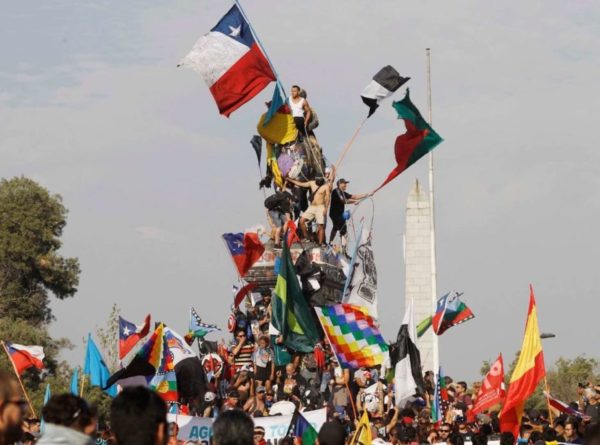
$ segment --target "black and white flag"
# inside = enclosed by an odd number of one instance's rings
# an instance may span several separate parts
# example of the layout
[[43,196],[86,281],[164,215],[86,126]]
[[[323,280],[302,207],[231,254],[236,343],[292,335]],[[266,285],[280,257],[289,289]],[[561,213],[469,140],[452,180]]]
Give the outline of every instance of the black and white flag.
[[361,94],[362,101],[369,107],[368,118],[374,113],[379,106],[380,102],[391,95],[410,79],[410,77],[402,77],[392,66],[388,65],[380,70],[373,78]]

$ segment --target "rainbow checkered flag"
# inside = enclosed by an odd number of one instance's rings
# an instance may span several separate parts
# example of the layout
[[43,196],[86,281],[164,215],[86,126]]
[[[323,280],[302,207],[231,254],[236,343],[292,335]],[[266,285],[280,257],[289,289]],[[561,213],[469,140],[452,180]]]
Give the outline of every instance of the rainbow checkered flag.
[[383,363],[388,354],[388,346],[384,340],[374,320],[363,307],[346,304],[338,304],[334,305],[314,308],[341,366],[356,369],[362,367],[372,367]]

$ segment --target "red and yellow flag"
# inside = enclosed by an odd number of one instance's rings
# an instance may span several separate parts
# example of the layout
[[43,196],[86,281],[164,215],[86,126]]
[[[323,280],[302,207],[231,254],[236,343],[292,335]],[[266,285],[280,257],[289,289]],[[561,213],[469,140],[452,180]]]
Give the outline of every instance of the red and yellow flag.
[[508,392],[505,404],[500,416],[500,428],[502,432],[512,432],[517,439],[525,401],[535,390],[538,383],[545,375],[545,370],[542,346],[538,324],[536,305],[532,286],[530,284],[530,299],[527,319],[524,337],[518,361],[510,379]]

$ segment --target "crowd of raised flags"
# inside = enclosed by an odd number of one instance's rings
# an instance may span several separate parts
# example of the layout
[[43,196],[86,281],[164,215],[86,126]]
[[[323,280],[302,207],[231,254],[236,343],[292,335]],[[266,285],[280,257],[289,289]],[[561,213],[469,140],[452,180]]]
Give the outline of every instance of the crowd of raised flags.
[[[517,363],[505,390],[502,355],[495,361],[473,398],[472,406],[455,418],[448,412],[460,395],[440,369],[423,371],[416,339],[430,327],[437,336],[475,316],[455,291],[441,296],[435,312],[416,326],[409,303],[394,343],[383,340],[377,320],[377,280],[371,244],[372,230],[360,227],[352,255],[346,259],[346,280],[340,303],[313,307],[305,296],[289,248],[299,238],[292,223],[277,255],[275,284],[271,301],[263,307],[268,317],[268,330],[255,332],[240,323],[243,301],[248,308],[258,305],[252,298],[258,284],[243,280],[266,250],[257,232],[224,233],[223,239],[231,256],[241,285],[235,291],[227,331],[259,341],[276,341],[271,347],[290,356],[278,371],[288,377],[268,378],[255,386],[252,364],[260,347],[247,343],[243,348],[235,337],[229,344],[209,342],[205,336],[220,330],[216,325],[204,323],[196,310],[191,307],[188,331],[184,337],[159,321],[152,330],[150,314],[139,326],[120,317],[118,349],[120,368],[112,375],[90,333],[87,342],[83,369],[75,368],[71,381],[71,393],[85,394],[85,384],[100,387],[113,398],[122,387],[141,384],[155,390],[177,415],[211,416],[222,409],[239,408],[240,388],[248,387],[246,400],[256,397],[256,404],[266,408],[249,413],[262,416],[278,402],[291,403],[293,415],[286,435],[296,437],[303,445],[314,445],[318,433],[301,413],[310,408],[328,407],[328,417],[340,420],[352,433],[351,444],[369,445],[378,438],[396,443],[412,428],[409,442],[417,441],[416,416],[434,432],[447,423],[470,424],[474,435],[485,429],[473,419],[502,405],[496,433],[511,432],[513,440],[520,437],[525,403],[546,375],[534,294],[531,288],[525,333]],[[273,81],[277,83],[267,110],[261,117],[251,143],[261,164],[263,138],[266,143],[266,167],[277,189],[282,189],[292,164],[283,165],[279,147],[294,143],[299,137],[281,82],[241,7],[236,3],[207,35],[202,36],[179,64],[196,70],[208,85],[221,114],[227,116],[252,99]],[[399,119],[403,119],[407,131],[397,137],[394,146],[396,165],[374,192],[380,189],[441,143],[443,139],[433,130],[410,99],[408,88],[403,99],[392,104]],[[366,119],[371,117],[382,103],[409,80],[389,65],[378,71],[360,96],[370,110],[337,162],[338,167]],[[41,347],[2,343],[18,377],[29,368],[43,369],[44,354]],[[580,419],[586,415],[546,393],[549,408]],[[241,350],[252,355],[241,367],[236,362]],[[296,383],[289,393],[282,388],[285,378]],[[197,353],[191,346],[196,339],[199,345],[212,346]],[[272,401],[258,399],[259,395],[271,391]],[[275,360],[267,349],[261,349],[267,360]],[[300,386],[302,372],[312,377]]]

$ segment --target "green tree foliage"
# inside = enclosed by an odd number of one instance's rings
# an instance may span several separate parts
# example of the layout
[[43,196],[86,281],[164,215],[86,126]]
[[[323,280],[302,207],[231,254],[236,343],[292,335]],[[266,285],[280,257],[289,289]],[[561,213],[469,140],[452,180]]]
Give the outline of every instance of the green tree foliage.
[[[572,359],[568,359],[561,357],[551,366],[546,365],[546,380],[550,391],[553,396],[567,403],[578,399],[577,390],[578,383],[585,383],[589,381],[598,381],[600,378],[598,371],[599,364],[597,360],[580,355]],[[541,409],[547,409],[547,401],[543,393],[545,389],[545,383],[543,379],[526,403],[524,408],[529,409],[534,408]],[[518,350],[507,371],[505,369],[505,381],[508,389],[510,377],[516,366],[520,352]],[[482,377],[489,371],[490,365],[490,361],[483,361],[481,369]]]
[[[71,370],[66,363],[57,361],[60,348],[71,347],[69,340],[51,338],[48,327],[53,318],[49,303],[50,294],[61,300],[76,294],[80,271],[78,259],[61,257],[58,252],[62,244],[61,237],[65,226],[67,211],[59,195],[52,195],[44,188],[30,179],[20,177],[0,180],[0,339],[20,344],[44,346],[46,370],[40,372],[32,368],[24,372],[22,379],[36,410],[41,410],[45,385],[50,383],[53,394],[68,391]],[[12,370],[12,366],[3,352],[0,356],[0,369]]]
[[0,316],[15,319],[24,319],[33,325],[45,324],[53,319],[49,305],[49,292],[61,299],[73,296],[76,292],[80,273],[79,263],[76,258],[64,258],[57,253],[62,244],[60,238],[66,223],[66,210],[59,195],[51,195],[47,190],[31,180],[24,177],[9,180],[3,179],[0,183]]

